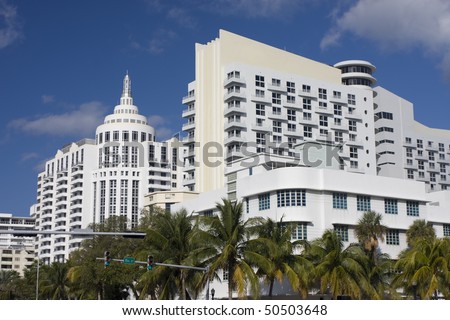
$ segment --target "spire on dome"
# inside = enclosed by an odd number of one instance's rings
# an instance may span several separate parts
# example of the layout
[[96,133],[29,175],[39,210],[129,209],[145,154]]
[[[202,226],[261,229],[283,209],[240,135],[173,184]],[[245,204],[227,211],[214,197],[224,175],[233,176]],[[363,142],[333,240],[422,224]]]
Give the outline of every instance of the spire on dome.
[[120,104],[123,105],[133,105],[133,100],[131,92],[131,80],[128,74],[128,69],[127,71],[123,81],[123,90],[122,95],[120,100]]

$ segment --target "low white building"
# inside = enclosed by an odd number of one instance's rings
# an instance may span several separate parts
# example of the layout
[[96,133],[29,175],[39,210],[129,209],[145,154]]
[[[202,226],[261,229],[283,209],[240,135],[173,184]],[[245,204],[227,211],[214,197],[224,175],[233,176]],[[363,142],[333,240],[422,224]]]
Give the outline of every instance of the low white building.
[[[34,260],[34,239],[30,237],[26,237],[14,236],[10,234],[0,234],[0,270],[13,270],[18,272],[23,276],[23,270],[28,267],[31,266]],[[18,217],[8,213],[0,213],[0,230],[14,231],[15,230],[29,230],[34,229],[34,218],[30,217]]]

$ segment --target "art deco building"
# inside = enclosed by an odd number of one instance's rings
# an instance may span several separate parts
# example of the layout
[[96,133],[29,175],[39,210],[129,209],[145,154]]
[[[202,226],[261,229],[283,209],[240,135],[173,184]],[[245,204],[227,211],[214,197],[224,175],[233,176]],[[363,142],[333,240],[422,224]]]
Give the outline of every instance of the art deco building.
[[[151,192],[181,188],[182,180],[181,166],[177,166],[178,153],[183,151],[175,139],[156,143],[155,129],[149,125],[146,117],[140,114],[133,102],[130,77],[126,75],[123,82],[123,89],[119,104],[114,109],[114,113],[106,116],[104,122],[97,127],[95,139],[85,139],[69,144],[58,150],[54,158],[46,162],[45,170],[38,175],[37,203],[35,207],[36,227],[40,230],[70,231],[87,228],[92,222],[101,223],[110,216],[119,215],[127,217],[130,229],[138,225],[140,213],[144,206],[144,195]],[[42,235],[37,238],[38,248],[36,255],[46,263],[67,259],[70,252],[80,246],[81,239],[66,235]]]

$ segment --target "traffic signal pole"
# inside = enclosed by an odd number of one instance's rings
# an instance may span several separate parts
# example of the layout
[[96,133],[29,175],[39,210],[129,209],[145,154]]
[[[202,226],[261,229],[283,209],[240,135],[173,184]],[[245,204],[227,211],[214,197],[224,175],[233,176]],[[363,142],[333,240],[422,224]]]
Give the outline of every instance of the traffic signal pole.
[[[157,266],[162,266],[174,268],[196,270],[205,272],[207,276],[206,291],[206,300],[209,300],[210,282],[208,273],[209,271],[209,267],[198,267],[182,265],[169,264],[165,263],[161,263],[153,262],[152,265]],[[138,264],[146,265],[149,263],[146,261],[136,261],[133,263]],[[123,262],[123,259],[110,259],[110,261]],[[105,258],[96,258],[96,260],[105,260]]]

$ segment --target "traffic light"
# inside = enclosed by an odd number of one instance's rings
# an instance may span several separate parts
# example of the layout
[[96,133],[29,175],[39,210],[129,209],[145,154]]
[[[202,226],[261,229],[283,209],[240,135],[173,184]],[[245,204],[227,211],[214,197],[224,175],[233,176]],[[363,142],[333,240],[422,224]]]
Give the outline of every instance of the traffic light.
[[147,270],[152,270],[153,268],[154,260],[153,262],[153,257],[152,255],[148,255],[147,260]]
[[111,262],[110,252],[109,251],[105,251],[104,254],[104,264],[105,268],[110,266]]

